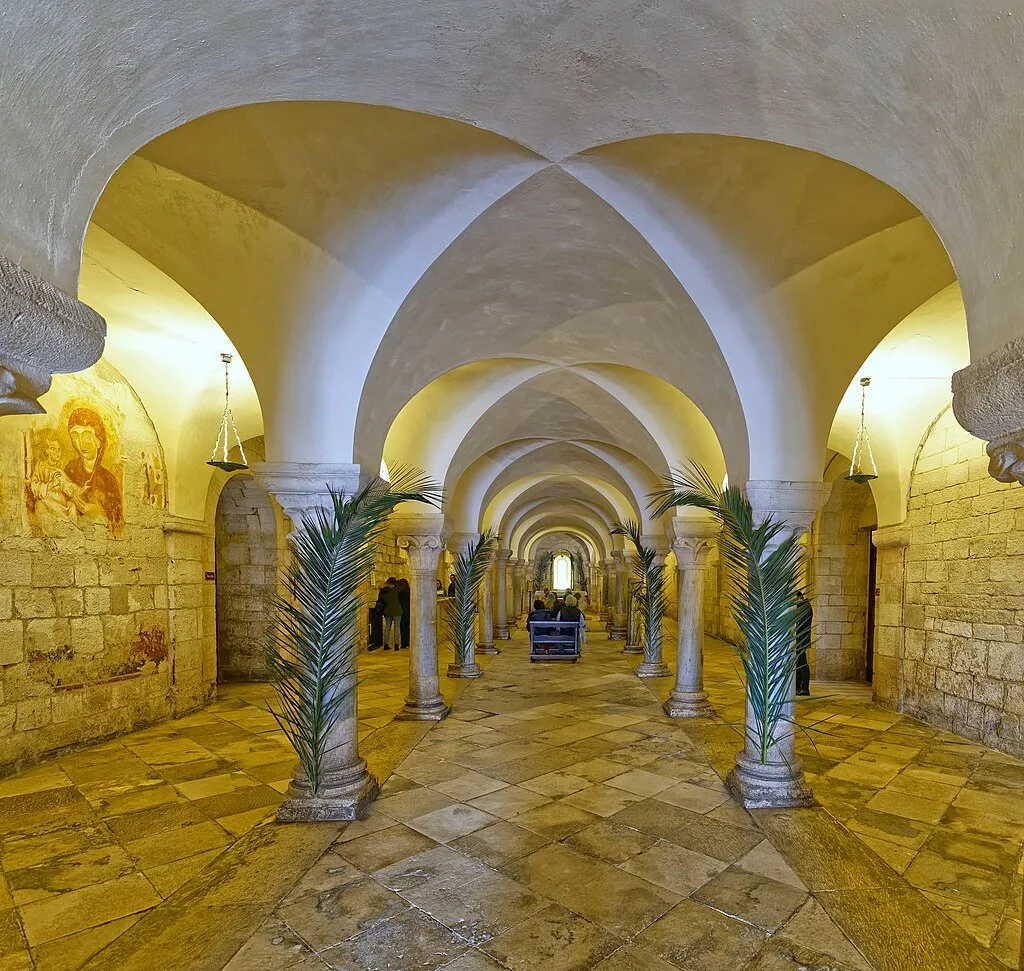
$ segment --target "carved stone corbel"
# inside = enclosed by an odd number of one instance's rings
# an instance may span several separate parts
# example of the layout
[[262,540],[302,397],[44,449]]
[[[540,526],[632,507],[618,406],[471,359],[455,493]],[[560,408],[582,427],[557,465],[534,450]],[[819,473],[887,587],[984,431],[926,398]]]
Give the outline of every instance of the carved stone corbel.
[[1019,338],[952,375],[953,412],[960,425],[974,436],[988,442],[986,450],[989,456],[989,474],[999,481],[1024,483],[1024,338]]
[[37,399],[50,388],[53,373],[68,373],[82,370],[94,364],[103,353],[106,329],[105,320],[92,308],[49,283],[33,275],[8,258],[0,254],[0,415],[37,414],[46,411]]

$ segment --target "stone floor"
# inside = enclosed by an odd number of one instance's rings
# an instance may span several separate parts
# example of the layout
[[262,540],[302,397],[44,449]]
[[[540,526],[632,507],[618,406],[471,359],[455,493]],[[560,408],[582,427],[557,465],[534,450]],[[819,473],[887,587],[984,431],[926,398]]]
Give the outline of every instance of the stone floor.
[[[53,759],[0,783],[0,968],[36,967],[42,971],[78,967],[96,950],[128,929],[146,911],[166,899],[244,834],[266,818],[281,800],[295,763],[293,752],[266,707],[272,691],[267,685],[221,685],[218,700],[200,712]],[[408,657],[374,652],[363,659],[364,686],[359,693],[359,730],[361,739],[392,720],[407,691]]]
[[[749,815],[729,799],[720,779],[740,741],[723,723],[670,721],[657,704],[671,684],[635,678],[618,645],[593,634],[581,666],[531,665],[518,635],[477,682],[446,682],[462,691],[448,720],[436,726],[391,721],[406,692],[407,658],[380,653],[363,657],[359,712],[367,758],[387,782],[368,820],[347,826],[275,826],[270,820],[294,761],[264,706],[269,694],[263,686],[231,686],[204,712],[68,755],[0,783],[0,967],[52,969],[201,968],[260,971],[300,967],[352,971],[575,971],[902,971],[906,968],[982,971],[1012,966],[1019,929],[1023,767],[1018,761],[874,707],[866,687],[816,684],[799,717],[809,730],[799,744],[822,809]],[[706,661],[709,691],[727,722],[741,718],[742,696],[730,652],[713,642]]]

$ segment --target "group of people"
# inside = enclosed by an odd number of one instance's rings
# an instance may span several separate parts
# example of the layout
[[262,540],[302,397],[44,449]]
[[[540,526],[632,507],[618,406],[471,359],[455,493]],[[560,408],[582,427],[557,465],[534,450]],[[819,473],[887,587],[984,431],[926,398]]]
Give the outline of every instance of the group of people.
[[545,587],[542,591],[536,592],[533,607],[527,617],[527,623],[538,621],[549,621],[569,623],[575,622],[579,625],[580,633],[580,643],[583,644],[586,627],[585,615],[580,608],[581,594],[566,593],[562,598],[554,592]]
[[370,613],[371,627],[369,652],[381,648],[385,651],[409,649],[410,639],[410,613],[411,591],[409,582],[405,578],[397,579],[393,576],[388,578],[379,589],[377,600]]

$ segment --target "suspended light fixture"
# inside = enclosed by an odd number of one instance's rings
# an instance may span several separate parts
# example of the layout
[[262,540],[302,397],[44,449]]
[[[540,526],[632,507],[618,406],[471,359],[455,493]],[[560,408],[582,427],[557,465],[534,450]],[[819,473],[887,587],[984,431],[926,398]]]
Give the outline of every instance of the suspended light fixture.
[[[248,465],[240,437],[237,431],[230,405],[229,394],[229,366],[234,356],[222,352],[221,359],[224,364],[224,386],[225,390],[224,407],[221,424],[211,457],[207,464],[227,472],[247,469]],[[241,458],[240,463],[229,459],[229,450],[236,445]]]
[[848,479],[861,484],[877,478],[877,469],[871,447],[865,419],[866,390],[872,380],[868,377],[863,377],[860,382],[861,386],[861,406],[860,421],[857,436],[854,447]]

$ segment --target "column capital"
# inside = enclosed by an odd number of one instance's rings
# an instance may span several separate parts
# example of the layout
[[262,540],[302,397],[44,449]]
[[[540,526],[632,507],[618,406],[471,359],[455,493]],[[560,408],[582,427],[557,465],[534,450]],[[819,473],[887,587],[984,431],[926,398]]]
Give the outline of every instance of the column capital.
[[352,464],[280,462],[253,463],[251,470],[256,482],[274,497],[297,528],[301,523],[302,515],[317,507],[329,508],[331,490],[350,496],[360,490],[361,466]]
[[53,373],[68,373],[82,370],[94,364],[104,352],[106,324],[102,316],[86,304],[26,270],[5,256],[0,255],[0,415],[39,414],[45,411],[37,399],[50,388]]
[[759,522],[770,515],[785,521],[793,533],[800,535],[809,530],[818,512],[825,503],[831,490],[831,484],[817,481],[751,480],[746,483],[746,494],[752,508],[755,522]]
[[692,519],[677,517],[671,521],[674,534],[672,548],[677,560],[677,566],[681,570],[702,568],[715,543],[720,531],[720,524],[711,518],[703,519]]
[[474,545],[479,541],[480,534],[475,532],[453,532],[446,537],[445,542],[445,547],[450,554],[457,555],[466,552],[467,546]]
[[989,443],[986,448],[989,457],[989,474],[999,481],[1024,483],[1024,338],[1018,338],[952,375],[953,412],[960,425],[974,436]]
[[641,536],[642,544],[646,547],[650,548],[663,557],[669,552],[670,546],[668,537],[664,533],[660,534],[645,534]]
[[500,563],[507,564],[511,556],[511,551],[507,548],[498,548],[495,555],[495,559]]
[[443,517],[440,513],[432,514],[404,514],[395,513],[391,518],[390,524],[396,535],[399,548],[406,552],[409,560],[410,568],[413,573],[435,573],[442,544]]

